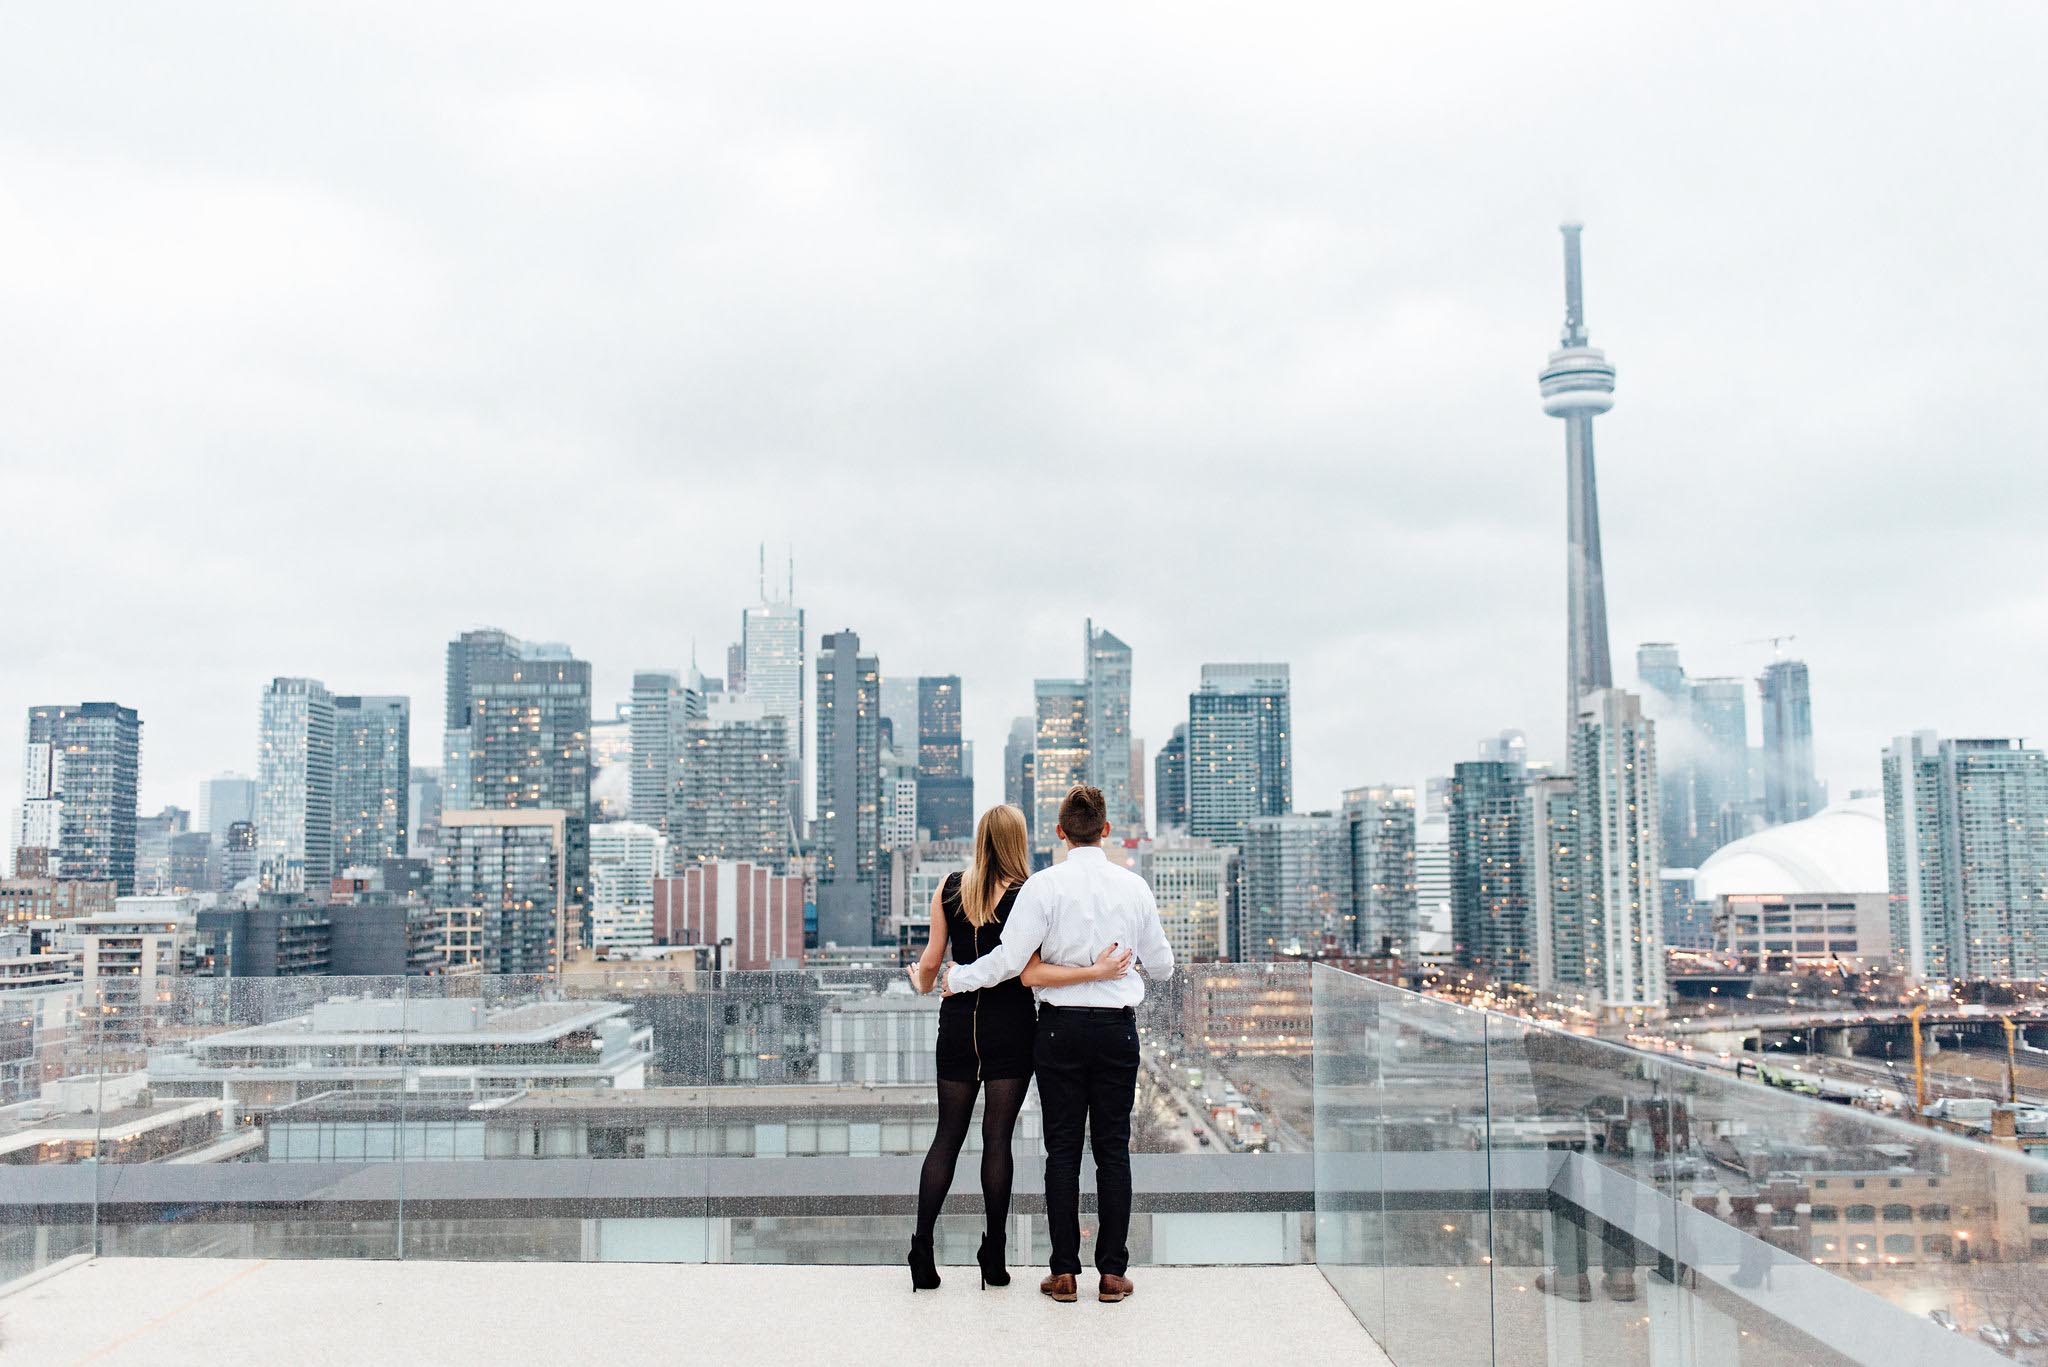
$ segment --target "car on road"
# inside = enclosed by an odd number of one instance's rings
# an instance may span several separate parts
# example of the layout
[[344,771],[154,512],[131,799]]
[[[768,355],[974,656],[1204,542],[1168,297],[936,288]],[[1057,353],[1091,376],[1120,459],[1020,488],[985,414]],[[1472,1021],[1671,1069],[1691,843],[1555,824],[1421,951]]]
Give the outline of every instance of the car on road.
[[1928,1312],[1928,1317],[1941,1328],[1954,1332],[1960,1332],[1960,1326],[1952,1315],[1944,1309],[1937,1308]]
[[1977,1336],[1992,1347],[2003,1348],[2012,1346],[2014,1337],[2001,1327],[1987,1324],[1978,1327]]

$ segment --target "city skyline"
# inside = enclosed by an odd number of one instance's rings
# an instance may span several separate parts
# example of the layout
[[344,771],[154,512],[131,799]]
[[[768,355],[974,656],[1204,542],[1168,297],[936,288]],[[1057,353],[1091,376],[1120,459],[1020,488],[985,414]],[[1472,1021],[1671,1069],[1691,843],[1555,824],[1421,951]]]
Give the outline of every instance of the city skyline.
[[[1530,402],[1531,362],[1556,339],[1556,222],[1586,220],[1595,337],[1625,363],[1625,400],[1599,422],[1612,647],[1676,640],[1698,674],[1755,679],[1784,633],[1814,672],[1818,770],[1832,794],[1876,787],[1881,747],[1896,734],[2033,735],[2048,634],[2030,566],[2044,419],[2026,396],[2041,346],[2009,263],[2028,260],[2029,190],[2001,171],[2035,126],[2017,83],[1971,78],[1932,110],[1892,96],[2038,47],[2037,16],[1948,25],[1902,11],[1849,34],[1788,14],[1763,39],[1718,28],[1589,52],[1538,14],[1500,17],[1514,59],[1406,78],[1403,43],[1464,41],[1427,15],[1400,17],[1402,44],[1366,43],[1384,17],[1272,27],[1291,74],[1287,107],[1240,121],[1226,48],[1191,32],[1168,37],[1174,58],[1085,126],[1047,117],[1018,81],[1032,53],[969,41],[974,82],[893,47],[886,13],[776,36],[775,60],[839,72],[831,101],[742,81],[768,54],[736,24],[635,34],[696,74],[683,93],[573,35],[529,73],[477,52],[496,85],[414,91],[323,87],[310,21],[266,15],[251,34],[310,102],[279,101],[267,140],[242,146],[191,93],[248,63],[160,19],[143,24],[163,63],[83,84],[16,57],[3,95],[23,132],[0,156],[23,209],[0,227],[0,247],[40,268],[0,296],[28,345],[10,355],[9,486],[27,508],[87,508],[122,537],[110,552],[52,518],[25,518],[0,553],[13,633],[0,666],[0,751],[18,755],[25,708],[52,699],[112,699],[143,714],[142,808],[192,804],[200,778],[256,768],[247,719],[269,677],[316,677],[413,699],[416,760],[437,755],[438,646],[464,627],[495,622],[592,660],[600,715],[642,669],[716,665],[755,589],[757,543],[790,547],[811,631],[855,622],[893,675],[961,674],[979,795],[999,792],[1003,731],[1088,617],[1111,623],[1137,654],[1131,733],[1160,745],[1206,660],[1282,659],[1294,666],[1298,809],[1333,808],[1348,785],[1434,778],[1503,725],[1557,758],[1558,428]],[[344,469],[350,493],[377,501],[348,599],[294,551]],[[1062,514],[961,525],[1067,474],[1110,492]],[[1690,79],[1727,61],[1760,74],[1742,100],[1702,121]],[[46,13],[18,52],[98,53],[78,18]],[[432,54],[440,39],[393,20],[358,39],[400,64]],[[1966,529],[1927,523],[1927,451],[1956,497],[1983,511]],[[419,124],[421,136],[367,158],[344,130]],[[1598,177],[1558,164],[1598,113]],[[1818,101],[1807,55],[1822,35],[1841,60]],[[896,536],[909,489],[930,490],[915,536]],[[1127,225],[1108,243],[1088,234],[1107,206]],[[726,207],[715,221],[689,212],[704,187]],[[935,129],[991,127],[992,149]],[[1941,348],[1900,347],[1941,318]],[[1921,628],[1904,663],[1892,622]],[[1679,32],[1631,15],[1633,38]],[[540,213],[574,184],[574,215]]]

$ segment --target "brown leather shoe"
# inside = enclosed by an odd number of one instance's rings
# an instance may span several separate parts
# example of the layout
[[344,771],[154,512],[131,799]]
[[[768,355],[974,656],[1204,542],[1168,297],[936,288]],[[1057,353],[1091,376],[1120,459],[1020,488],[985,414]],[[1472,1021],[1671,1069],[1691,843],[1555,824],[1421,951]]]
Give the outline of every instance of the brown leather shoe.
[[1638,1296],[1636,1278],[1631,1270],[1620,1270],[1606,1273],[1603,1278],[1603,1287],[1610,1299],[1619,1302],[1634,1302]]
[[1098,1297],[1099,1301],[1107,1303],[1114,1303],[1122,1301],[1134,1293],[1134,1285],[1130,1279],[1122,1275],[1103,1273],[1100,1278]]
[[1042,1280],[1039,1288],[1042,1293],[1057,1302],[1068,1303],[1076,1302],[1078,1296],[1076,1277],[1072,1274],[1051,1274]]

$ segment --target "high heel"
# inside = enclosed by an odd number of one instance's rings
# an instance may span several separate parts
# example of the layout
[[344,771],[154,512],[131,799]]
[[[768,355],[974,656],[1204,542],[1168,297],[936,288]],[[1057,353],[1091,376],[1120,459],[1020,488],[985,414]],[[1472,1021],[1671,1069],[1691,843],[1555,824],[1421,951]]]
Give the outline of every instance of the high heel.
[[1004,1264],[1005,1254],[1005,1241],[1001,1238],[984,1235],[977,1252],[977,1261],[980,1266],[982,1289],[1006,1287],[1010,1282],[1010,1276]]
[[941,1279],[936,1269],[933,1241],[929,1239],[914,1239],[911,1244],[907,1260],[912,1277],[913,1291],[940,1288]]

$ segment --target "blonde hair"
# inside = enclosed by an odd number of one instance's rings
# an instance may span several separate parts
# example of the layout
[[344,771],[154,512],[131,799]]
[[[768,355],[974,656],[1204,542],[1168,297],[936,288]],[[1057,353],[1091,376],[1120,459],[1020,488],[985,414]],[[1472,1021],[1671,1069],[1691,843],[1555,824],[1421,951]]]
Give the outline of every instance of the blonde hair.
[[1027,830],[1023,813],[1017,806],[1001,805],[985,810],[977,825],[971,864],[961,877],[959,892],[962,911],[971,925],[988,926],[1002,897],[1013,886],[1028,879],[1030,871]]

